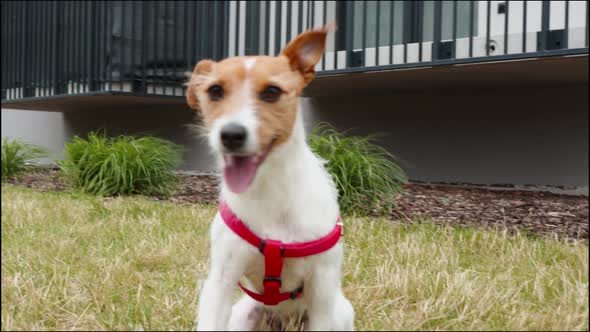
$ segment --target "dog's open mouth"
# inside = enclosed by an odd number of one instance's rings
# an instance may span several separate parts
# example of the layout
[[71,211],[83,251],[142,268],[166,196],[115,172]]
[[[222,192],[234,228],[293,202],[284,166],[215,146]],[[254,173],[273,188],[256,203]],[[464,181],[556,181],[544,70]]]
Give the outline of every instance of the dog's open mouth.
[[266,158],[269,153],[274,142],[273,141],[265,147],[261,153],[256,155],[246,155],[224,154],[224,176],[226,183],[231,191],[235,193],[241,193],[247,190],[253,181],[257,170],[260,165]]

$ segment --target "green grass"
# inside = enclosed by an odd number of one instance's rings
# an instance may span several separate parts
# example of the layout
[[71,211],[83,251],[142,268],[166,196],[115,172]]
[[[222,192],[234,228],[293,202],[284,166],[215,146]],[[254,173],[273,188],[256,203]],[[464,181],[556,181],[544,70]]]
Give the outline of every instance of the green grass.
[[30,167],[39,159],[47,156],[49,151],[39,146],[25,142],[19,139],[14,139],[2,138],[1,157],[2,170],[1,177],[2,181],[17,176]]
[[162,194],[166,195],[172,193],[177,184],[177,178],[174,171],[181,161],[181,147],[166,140],[154,137],[142,137],[122,136],[110,138],[103,134],[90,133],[87,140],[76,137],[65,145],[65,158],[58,162],[62,169],[65,176],[77,187],[86,192],[104,196],[121,195],[137,193],[144,194]]
[[361,215],[382,214],[389,214],[394,206],[397,194],[401,193],[403,184],[407,182],[406,174],[395,162],[395,158],[384,148],[377,144],[374,136],[347,136],[334,130],[329,124],[319,123],[313,130],[308,142],[312,150],[327,162],[326,167],[333,177],[338,189],[340,207],[343,213],[353,213]]
[[[5,184],[2,188],[2,330],[98,330],[185,330],[193,327],[197,302],[197,291],[206,275],[208,267],[208,229],[217,208],[207,205],[177,205],[153,201],[138,197],[101,198],[91,195],[72,193],[41,193]],[[356,330],[588,330],[588,245],[581,242],[567,242],[545,237],[538,238],[465,228],[443,228],[423,221],[408,226],[381,219],[346,217],[344,232],[346,250],[343,290],[356,308]]]

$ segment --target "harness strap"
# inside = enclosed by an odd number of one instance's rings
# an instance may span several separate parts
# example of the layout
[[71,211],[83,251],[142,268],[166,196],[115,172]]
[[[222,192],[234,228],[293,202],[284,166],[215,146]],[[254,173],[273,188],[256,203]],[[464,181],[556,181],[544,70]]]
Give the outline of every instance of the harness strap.
[[298,298],[303,295],[303,287],[291,292],[280,293],[280,288],[282,284],[281,276],[284,256],[292,258],[309,256],[321,253],[330,249],[338,242],[342,233],[342,219],[338,217],[337,223],[333,230],[327,235],[317,240],[305,242],[285,244],[280,241],[266,239],[262,239],[252,232],[231,210],[227,205],[225,201],[221,201],[219,209],[222,218],[228,227],[244,240],[258,248],[260,252],[264,255],[265,269],[263,284],[264,290],[263,294],[259,294],[249,290],[239,283],[238,284],[243,291],[254,299],[267,305],[275,305],[285,300]]

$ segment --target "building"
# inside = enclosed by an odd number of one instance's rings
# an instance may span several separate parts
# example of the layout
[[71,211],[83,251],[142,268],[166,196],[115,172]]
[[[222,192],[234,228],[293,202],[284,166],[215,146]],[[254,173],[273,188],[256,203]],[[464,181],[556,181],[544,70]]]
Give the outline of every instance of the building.
[[112,134],[150,133],[167,138],[188,147],[182,170],[211,171],[213,166],[204,142],[196,136],[192,127],[194,116],[185,104],[183,83],[197,60],[204,58],[218,59],[238,54],[277,54],[285,43],[304,29],[336,20],[339,30],[329,38],[326,53],[317,67],[317,78],[306,90],[302,105],[309,130],[317,121],[328,121],[341,130],[353,128],[352,134],[384,133],[381,143],[399,158],[411,179],[418,181],[560,186],[588,192],[588,1],[164,1],[127,2],[123,1],[2,1],[2,136],[21,137],[59,152],[68,138],[102,128]]

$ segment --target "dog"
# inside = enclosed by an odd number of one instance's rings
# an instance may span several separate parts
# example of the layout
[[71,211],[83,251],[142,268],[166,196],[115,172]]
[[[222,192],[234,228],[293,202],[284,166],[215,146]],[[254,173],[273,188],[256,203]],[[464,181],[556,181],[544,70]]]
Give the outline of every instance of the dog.
[[[230,57],[218,62],[206,59],[197,63],[187,85],[187,102],[191,108],[200,112],[210,147],[223,173],[220,186],[220,208],[210,228],[210,271],[201,289],[197,315],[197,330],[254,330],[259,325],[264,314],[269,312],[284,321],[289,317],[305,317],[304,328],[308,330],[328,330],[341,331],[354,329],[354,309],[341,289],[343,251],[337,189],[331,176],[323,166],[325,162],[315,155],[307,145],[299,101],[303,89],[315,76],[314,68],[324,53],[327,34],[336,28],[332,24],[301,33],[284,48],[278,56],[244,56]],[[232,296],[238,283],[246,294],[232,306]]]

